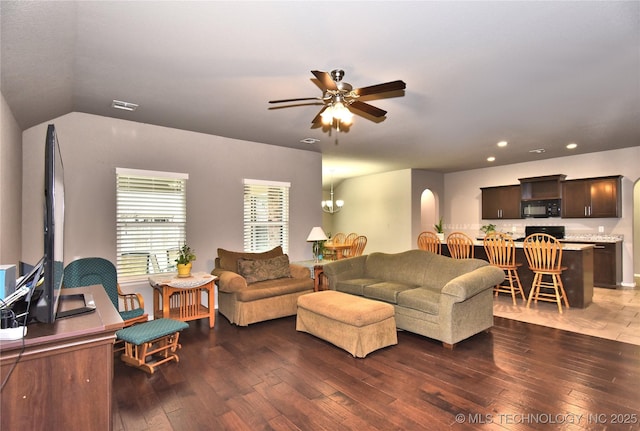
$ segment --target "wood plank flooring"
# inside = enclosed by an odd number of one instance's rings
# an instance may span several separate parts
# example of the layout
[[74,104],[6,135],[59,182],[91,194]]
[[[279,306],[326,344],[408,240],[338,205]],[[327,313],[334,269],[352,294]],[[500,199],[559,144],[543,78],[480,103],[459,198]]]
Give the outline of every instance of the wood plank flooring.
[[114,430],[332,430],[549,430],[640,430],[640,346],[598,338],[496,317],[494,328],[458,344],[452,352],[437,342],[408,332],[398,332],[398,344],[372,353],[362,360],[354,358],[344,351],[311,335],[295,331],[295,316],[238,328],[219,315],[214,329],[209,330],[207,319],[190,323],[190,327],[181,333],[180,362],[162,365],[153,376],[127,366],[115,358],[113,411]]

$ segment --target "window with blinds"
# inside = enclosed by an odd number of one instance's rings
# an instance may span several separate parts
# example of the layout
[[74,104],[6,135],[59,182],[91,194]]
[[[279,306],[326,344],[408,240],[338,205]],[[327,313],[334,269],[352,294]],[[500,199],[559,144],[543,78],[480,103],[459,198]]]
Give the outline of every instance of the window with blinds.
[[260,252],[268,250],[280,245],[282,246],[284,253],[288,253],[289,231],[289,195],[290,183],[244,179],[244,252]]
[[117,229],[117,267],[119,279],[128,280],[140,279],[148,274],[175,271],[178,249],[186,242],[186,188],[187,174],[136,170],[116,168],[117,188]]

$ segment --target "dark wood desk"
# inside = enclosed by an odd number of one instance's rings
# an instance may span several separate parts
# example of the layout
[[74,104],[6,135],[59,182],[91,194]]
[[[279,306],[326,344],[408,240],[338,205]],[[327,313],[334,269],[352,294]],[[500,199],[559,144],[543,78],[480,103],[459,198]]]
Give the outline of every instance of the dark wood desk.
[[[123,321],[101,285],[63,290],[63,295],[88,292],[93,295],[97,308],[94,312],[56,321],[53,325],[33,324],[28,326],[24,346],[22,340],[2,341],[0,345],[0,377],[3,381],[12,372],[1,394],[0,413],[0,430],[112,430],[113,345],[115,340],[115,332],[123,327]],[[61,299],[59,310],[71,309],[79,305]]]

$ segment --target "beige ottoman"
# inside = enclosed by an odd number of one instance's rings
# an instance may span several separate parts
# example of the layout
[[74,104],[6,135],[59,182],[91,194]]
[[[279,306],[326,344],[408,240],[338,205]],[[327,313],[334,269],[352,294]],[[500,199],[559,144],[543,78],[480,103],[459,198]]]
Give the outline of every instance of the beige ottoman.
[[296,330],[306,332],[331,343],[347,351],[355,357],[364,358],[368,353],[384,347],[397,344],[397,337],[393,305],[335,291],[328,290],[303,295],[299,297],[297,302],[298,308],[297,313]]

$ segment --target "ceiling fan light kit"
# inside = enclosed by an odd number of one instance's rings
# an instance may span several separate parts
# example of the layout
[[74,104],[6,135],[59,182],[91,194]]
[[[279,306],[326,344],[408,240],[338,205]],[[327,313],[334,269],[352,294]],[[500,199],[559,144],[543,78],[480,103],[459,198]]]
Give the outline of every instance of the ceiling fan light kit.
[[370,96],[388,92],[404,90],[407,86],[403,81],[398,80],[371,86],[353,89],[352,85],[341,80],[345,74],[342,69],[334,69],[330,73],[316,70],[310,71],[318,80],[323,90],[323,96],[314,98],[301,98],[272,100],[268,103],[284,103],[308,100],[320,100],[325,105],[312,121],[314,125],[319,124],[334,127],[339,131],[340,125],[347,126],[353,122],[353,109],[377,118],[384,117],[388,112],[357,99],[362,96]]

